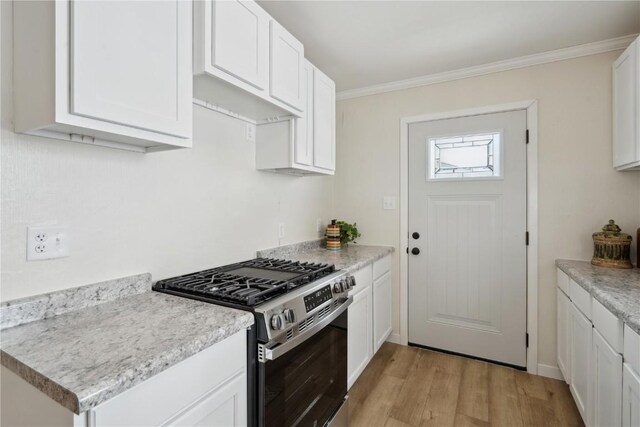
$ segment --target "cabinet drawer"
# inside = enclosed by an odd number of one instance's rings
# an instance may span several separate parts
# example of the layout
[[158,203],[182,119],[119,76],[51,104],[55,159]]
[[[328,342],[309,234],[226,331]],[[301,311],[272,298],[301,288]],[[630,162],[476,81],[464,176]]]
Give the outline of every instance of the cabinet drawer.
[[569,295],[569,279],[568,275],[561,270],[562,269],[557,268],[557,286],[566,294],[564,295]]
[[613,349],[622,355],[623,349],[623,323],[612,313],[599,302],[593,298],[592,305],[592,321],[596,329]]
[[591,295],[584,289],[572,279],[569,279],[569,296],[574,305],[591,321],[592,315],[592,308]]
[[377,279],[387,272],[391,270],[391,255],[388,255],[383,258],[373,263],[373,279],[375,280]]
[[350,295],[354,295],[358,293],[364,289],[371,287],[372,281],[372,265],[368,265],[353,273],[355,280],[355,287],[350,290]]
[[628,326],[626,324],[624,327],[624,359],[625,363],[629,365],[633,369],[637,375],[640,375],[640,336]]

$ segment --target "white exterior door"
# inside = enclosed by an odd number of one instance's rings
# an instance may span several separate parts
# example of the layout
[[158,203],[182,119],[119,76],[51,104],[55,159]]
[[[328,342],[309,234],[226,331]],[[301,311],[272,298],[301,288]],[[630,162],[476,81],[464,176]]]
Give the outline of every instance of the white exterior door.
[[192,45],[191,2],[173,1],[114,2],[106,1],[72,1],[70,13],[70,113],[77,115],[186,138],[191,136],[192,80],[191,55]]
[[415,344],[524,367],[526,363],[526,110],[410,124],[409,132],[409,342]]

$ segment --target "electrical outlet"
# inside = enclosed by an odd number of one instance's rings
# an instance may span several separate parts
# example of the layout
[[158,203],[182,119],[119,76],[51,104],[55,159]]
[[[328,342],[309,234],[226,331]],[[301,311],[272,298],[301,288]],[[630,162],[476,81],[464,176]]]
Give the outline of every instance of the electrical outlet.
[[36,226],[27,228],[27,261],[33,261],[60,258],[69,256],[68,228],[59,226]]
[[321,219],[317,219],[316,226],[316,230],[317,232],[321,232],[323,227],[323,224]]
[[394,210],[396,207],[396,200],[394,196],[385,196],[383,199],[383,209],[388,210]]
[[249,142],[255,142],[256,127],[254,124],[248,123],[246,125],[246,140]]
[[285,223],[281,222],[282,223],[278,223],[278,238],[280,239],[285,237]]

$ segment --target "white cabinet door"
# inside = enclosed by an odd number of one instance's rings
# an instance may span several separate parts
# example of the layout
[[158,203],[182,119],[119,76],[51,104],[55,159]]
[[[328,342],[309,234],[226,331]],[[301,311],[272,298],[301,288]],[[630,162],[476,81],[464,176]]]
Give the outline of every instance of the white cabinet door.
[[623,367],[622,418],[622,425],[626,427],[635,427],[640,426],[640,378],[626,362]]
[[303,117],[295,120],[295,128],[294,157],[295,163],[307,166],[313,165],[313,130],[314,126],[313,119],[313,83],[314,67],[310,62],[305,60],[303,71],[303,87],[305,99],[305,109]]
[[591,384],[592,396],[591,400],[593,407],[593,425],[598,426],[616,426],[621,425],[622,385],[622,356],[611,347],[597,330],[593,327],[592,366],[592,386]]
[[577,309],[573,303],[569,303],[569,310],[570,334],[570,381],[570,390],[579,411],[586,425],[591,425],[590,421],[589,388],[591,382],[590,377],[592,373],[590,358],[592,347],[592,325],[588,319]]
[[372,343],[372,290],[370,286],[360,290],[355,296],[352,303],[348,309],[348,372],[347,385],[349,389],[352,386],[363,371],[371,359],[373,354]]
[[570,301],[567,296],[563,293],[561,289],[557,288],[557,358],[558,366],[566,382],[570,383],[569,355],[570,355],[570,327],[569,307]]
[[252,1],[234,0],[227,0],[223,1],[210,1],[212,17],[211,22],[212,30],[204,32],[211,35],[211,65],[259,89],[266,89],[268,82],[269,26],[269,18],[265,11]]
[[206,394],[200,399],[181,413],[164,423],[165,426],[196,426],[219,427],[243,426],[247,425],[247,381],[246,377],[243,373],[236,376],[222,386],[211,391]]
[[304,92],[303,83],[304,73],[303,69],[305,61],[304,58],[304,46],[288,32],[277,22],[271,19],[270,26],[270,92],[271,96],[299,110],[303,110],[304,102]]
[[639,55],[640,43],[637,38],[613,64],[613,167],[618,168],[633,167],[640,165],[640,104],[640,59]]
[[392,292],[392,281],[391,270],[373,282],[373,321],[374,343],[374,354],[380,347],[390,334],[392,329],[392,323],[391,314],[392,308],[391,304]]
[[96,1],[71,1],[69,21],[70,113],[99,120],[186,138],[191,136],[192,73],[191,68],[191,2],[173,1],[118,2]]
[[314,106],[313,110],[314,124],[314,166],[320,168],[335,171],[335,84],[330,78],[316,68],[314,74]]

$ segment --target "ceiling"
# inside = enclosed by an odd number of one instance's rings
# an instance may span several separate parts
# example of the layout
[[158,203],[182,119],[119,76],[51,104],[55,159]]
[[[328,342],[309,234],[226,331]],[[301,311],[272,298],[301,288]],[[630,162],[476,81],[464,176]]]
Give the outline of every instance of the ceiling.
[[640,1],[555,1],[551,2],[513,1],[432,2],[428,1],[276,1],[270,0],[257,2],[304,44],[306,57],[336,81],[338,91],[353,89],[464,68],[632,34],[640,32]]

